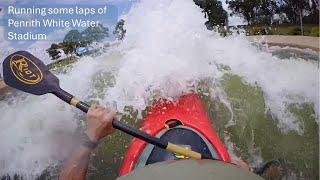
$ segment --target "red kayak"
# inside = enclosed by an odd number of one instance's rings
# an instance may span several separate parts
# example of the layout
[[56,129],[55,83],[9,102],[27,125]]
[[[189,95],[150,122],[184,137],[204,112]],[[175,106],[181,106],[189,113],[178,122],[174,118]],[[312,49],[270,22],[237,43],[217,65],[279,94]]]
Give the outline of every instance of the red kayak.
[[[158,100],[155,104],[149,111],[141,126],[141,130],[152,136],[159,137],[159,138],[195,151],[212,158],[217,159],[229,163],[231,162],[231,158],[224,145],[220,140],[217,134],[213,128],[212,124],[207,115],[204,106],[197,94],[189,94],[180,97],[176,103],[166,100]],[[124,158],[122,166],[120,170],[120,176],[122,176],[129,173],[135,169],[141,167],[151,164],[168,160],[175,160],[187,158],[181,155],[169,152],[164,149],[159,148],[135,138],[129,148],[127,153]]]

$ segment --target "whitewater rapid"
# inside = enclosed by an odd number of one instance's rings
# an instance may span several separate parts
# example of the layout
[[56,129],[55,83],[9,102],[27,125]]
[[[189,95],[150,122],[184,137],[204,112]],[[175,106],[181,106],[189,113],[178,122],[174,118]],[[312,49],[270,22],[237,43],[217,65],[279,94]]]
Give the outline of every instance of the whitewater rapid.
[[[81,99],[93,98],[101,103],[110,105],[122,113],[124,106],[131,106],[138,111],[142,111],[156,98],[164,97],[174,99],[184,93],[196,90],[197,82],[209,78],[214,84],[220,81],[225,72],[217,67],[221,65],[229,67],[231,73],[238,75],[244,80],[252,85],[261,87],[267,106],[279,121],[279,125],[284,131],[291,130],[301,131],[299,124],[287,109],[287,105],[291,103],[313,103],[316,111],[319,115],[319,68],[317,62],[298,59],[281,59],[274,57],[271,53],[265,52],[254,46],[241,35],[222,37],[216,32],[208,31],[204,25],[205,19],[201,9],[191,1],[179,0],[142,0],[131,8],[130,12],[124,16],[127,31],[125,39],[118,45],[111,47],[107,53],[95,58],[85,57],[64,74],[58,74],[63,88]],[[63,103],[52,95],[46,95],[41,97],[23,94],[0,102],[0,144],[0,175],[19,173],[24,174],[27,178],[32,179],[50,165],[58,163],[62,159],[68,156],[74,140],[71,136],[77,127],[77,123],[80,112]],[[93,85],[93,78],[107,72],[111,73],[115,83],[104,91],[103,95],[97,96],[98,91]]]

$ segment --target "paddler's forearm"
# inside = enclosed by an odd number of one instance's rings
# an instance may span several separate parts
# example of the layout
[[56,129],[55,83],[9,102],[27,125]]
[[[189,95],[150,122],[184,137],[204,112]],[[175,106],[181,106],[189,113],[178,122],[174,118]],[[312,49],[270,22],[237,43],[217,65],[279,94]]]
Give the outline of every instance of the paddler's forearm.
[[89,162],[90,158],[90,155],[92,151],[90,148],[83,145],[79,145],[74,152],[71,158],[63,167],[60,174],[59,179],[62,180],[85,180]]
[[87,120],[88,124],[87,128],[85,132],[81,137],[81,144],[76,147],[69,160],[64,166],[61,171],[59,179],[62,180],[85,180],[90,158],[90,155],[92,151],[104,137],[110,134],[114,131],[112,124],[113,119],[116,119],[116,113],[110,109],[99,106],[98,107],[92,106],[88,111],[87,116],[88,116]]

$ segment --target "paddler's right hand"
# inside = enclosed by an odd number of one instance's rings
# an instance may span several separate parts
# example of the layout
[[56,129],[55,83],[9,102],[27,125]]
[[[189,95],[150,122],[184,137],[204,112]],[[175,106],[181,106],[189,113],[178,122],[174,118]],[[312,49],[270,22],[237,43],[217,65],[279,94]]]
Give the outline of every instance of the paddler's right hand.
[[85,132],[87,136],[83,136],[83,144],[76,148],[68,161],[63,167],[60,174],[59,179],[60,180],[81,179],[85,179],[87,171],[91,153],[96,145],[98,145],[99,141],[114,131],[112,124],[113,119],[116,119],[116,113],[110,109],[100,106],[94,107],[89,108],[87,115],[87,121],[88,125]]
[[114,132],[115,129],[113,128],[112,123],[113,119],[116,119],[116,112],[115,112],[109,108],[107,108],[100,106],[93,106],[88,110],[87,117],[87,121],[88,125],[86,130],[85,132],[88,136],[92,142],[97,144],[99,141],[108,135]]

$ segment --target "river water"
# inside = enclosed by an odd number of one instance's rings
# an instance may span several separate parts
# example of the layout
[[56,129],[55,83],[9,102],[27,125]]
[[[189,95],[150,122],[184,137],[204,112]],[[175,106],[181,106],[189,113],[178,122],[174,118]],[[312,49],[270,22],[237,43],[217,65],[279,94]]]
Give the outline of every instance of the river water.
[[[130,12],[125,16],[127,33],[125,38],[120,44],[110,47],[106,53],[97,57],[84,57],[78,62],[62,70],[54,71],[59,77],[61,86],[66,90],[89,103],[100,103],[113,107],[123,114],[123,119],[138,128],[145,110],[155,99],[162,98],[177,99],[180,95],[193,91],[199,93],[215,128],[226,145],[234,160],[241,159],[254,167],[273,159],[279,159],[284,164],[283,175],[285,179],[319,179],[319,61],[305,56],[281,56],[274,51],[270,52],[247,41],[244,35],[221,37],[218,33],[207,31],[204,24],[205,20],[201,11],[192,1],[178,0],[142,0],[131,8]],[[42,174],[41,178],[55,178],[62,161],[68,157],[73,146],[77,139],[76,133],[85,126],[85,117],[82,113],[57,99],[53,95],[35,96],[13,91],[0,101],[0,143],[0,175],[20,173],[25,179],[34,179]],[[124,134],[117,132],[105,140],[93,154],[88,175],[90,179],[114,179],[117,175],[123,157],[131,138]]]

